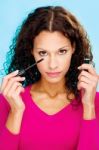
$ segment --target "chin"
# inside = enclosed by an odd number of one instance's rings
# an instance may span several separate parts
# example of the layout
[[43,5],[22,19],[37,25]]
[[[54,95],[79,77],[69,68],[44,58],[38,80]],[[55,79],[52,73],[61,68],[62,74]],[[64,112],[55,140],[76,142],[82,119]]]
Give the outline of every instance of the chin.
[[54,78],[48,79],[50,78],[46,78],[46,81],[50,83],[57,83],[61,82],[63,78]]

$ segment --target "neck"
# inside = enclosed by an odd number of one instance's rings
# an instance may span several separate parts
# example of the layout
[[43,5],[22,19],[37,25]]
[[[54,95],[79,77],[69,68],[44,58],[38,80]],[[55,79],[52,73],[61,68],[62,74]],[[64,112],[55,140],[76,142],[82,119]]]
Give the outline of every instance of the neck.
[[60,94],[66,93],[65,80],[64,78],[62,81],[61,81],[57,83],[51,83],[42,78],[41,79],[39,83],[39,85],[40,91],[41,91],[45,93],[50,97],[53,98],[59,95]]

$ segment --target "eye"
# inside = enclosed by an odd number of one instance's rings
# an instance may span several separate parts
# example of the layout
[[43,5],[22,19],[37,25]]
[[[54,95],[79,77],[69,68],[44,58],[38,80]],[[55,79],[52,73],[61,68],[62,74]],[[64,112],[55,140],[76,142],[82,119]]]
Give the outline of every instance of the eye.
[[59,51],[60,54],[64,54],[68,51],[66,49],[62,49],[60,50]]
[[46,56],[47,54],[47,52],[45,51],[39,51],[39,55],[42,56]]

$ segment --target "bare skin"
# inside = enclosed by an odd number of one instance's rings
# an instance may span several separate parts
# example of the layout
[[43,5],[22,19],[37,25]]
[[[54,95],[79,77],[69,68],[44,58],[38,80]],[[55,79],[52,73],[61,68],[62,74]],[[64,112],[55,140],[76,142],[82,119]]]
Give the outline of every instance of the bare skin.
[[[44,88],[40,86],[40,82],[37,83],[33,84],[31,88],[30,93],[32,97],[32,99],[37,106],[43,111],[47,114],[50,115],[56,114],[58,112],[68,105],[70,104],[70,103],[67,98],[66,91],[67,90],[61,91],[57,94],[53,96],[51,95],[49,95],[49,93],[43,89]],[[74,99],[74,95],[72,94],[71,93],[71,98]]]
[[[41,80],[37,83],[32,86],[30,93],[33,99],[39,108],[41,108],[46,114],[50,114],[50,115],[54,114],[58,112],[69,104],[69,102],[67,98],[67,93],[65,89],[64,82],[65,84],[65,78],[64,78],[70,66],[71,62],[72,55],[75,51],[75,45],[71,45],[71,44],[70,40],[63,36],[61,33],[57,32],[49,33],[51,32],[44,32],[46,31],[42,32],[35,38],[34,43],[34,48],[32,52],[34,56],[35,60],[40,60],[38,59],[43,58],[45,59],[41,63],[37,64],[38,70],[40,71],[41,75]],[[12,133],[16,134],[20,132],[21,124],[25,108],[25,105],[19,93],[24,92],[24,88],[23,88],[21,83],[20,82],[25,80],[26,79],[19,76],[17,76],[18,72],[13,72],[4,77],[0,90],[8,102],[11,108],[10,112],[7,119],[6,126]],[[95,118],[95,113],[94,102],[96,90],[97,85],[99,78],[94,69],[90,64],[83,64],[77,69],[83,70],[78,77],[78,82],[77,86],[78,90],[82,90],[83,115],[84,120],[85,119],[91,119]],[[60,73],[54,78],[48,73],[54,73],[52,72]],[[74,95],[71,95],[72,99],[74,99]],[[84,71],[87,68],[88,72]]]
[[[41,34],[35,38],[34,43],[34,48],[32,52],[35,58],[35,60],[39,60],[40,58],[44,58],[44,61],[43,61],[37,65],[38,69],[41,73],[42,78],[41,79],[38,85],[39,86],[35,86],[34,91],[32,88],[32,96],[35,100],[39,107],[41,107],[45,112],[49,114],[53,114],[57,112],[67,105],[66,96],[64,93],[64,76],[68,70],[70,65],[72,55],[74,52],[74,46],[72,46],[70,40],[68,39],[60,33],[58,32],[51,33],[49,32],[41,32]],[[25,79],[21,77],[17,76],[18,72],[13,72],[4,77],[1,87],[1,92],[7,100],[10,105],[11,109],[7,119],[6,126],[12,133],[16,134],[20,132],[22,118],[24,113],[25,107],[25,105],[20,94],[20,93],[24,91],[24,89],[21,84],[20,81],[24,81]],[[50,77],[47,73],[50,72],[56,72],[61,73],[56,77],[54,78]],[[42,48],[43,52],[41,54],[41,50]],[[38,97],[37,99],[37,95],[39,95]]]
[[25,105],[21,98],[20,93],[24,91],[24,87],[23,89],[21,82],[20,84],[20,81],[24,81],[25,79],[25,78],[17,76],[15,76],[19,73],[16,71],[14,72],[13,72],[5,76],[2,82],[1,89],[0,87],[0,92],[3,94],[10,106],[10,108],[11,108],[9,113],[8,116],[6,123],[6,127],[7,127],[9,131],[15,134],[18,134],[20,131],[21,123],[23,115],[25,109]]
[[[67,94],[65,82],[65,77],[64,77],[68,70],[71,62],[71,57],[75,50],[75,44],[71,45],[71,43],[69,39],[59,32],[54,32],[52,33],[47,31],[43,31],[35,38],[34,42],[34,46],[32,52],[33,55],[36,61],[42,58],[44,58],[44,61],[40,62],[42,63],[37,64],[38,70],[40,71],[41,75],[41,79],[39,82],[32,86],[31,91],[31,95],[36,104],[45,112],[48,114],[55,114],[67,105],[69,104],[69,101],[67,99]],[[50,72],[60,72],[60,74],[54,78],[49,76],[50,75],[46,74]]]

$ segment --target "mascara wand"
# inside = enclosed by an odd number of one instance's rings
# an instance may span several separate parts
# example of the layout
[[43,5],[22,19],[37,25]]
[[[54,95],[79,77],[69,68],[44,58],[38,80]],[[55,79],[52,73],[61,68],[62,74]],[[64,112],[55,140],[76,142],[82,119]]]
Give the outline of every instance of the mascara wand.
[[25,69],[21,70],[20,70],[17,76],[21,76],[22,75],[29,69],[33,67],[38,63],[39,63],[43,60],[45,60],[43,58],[39,60],[30,66]]

